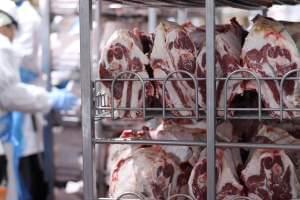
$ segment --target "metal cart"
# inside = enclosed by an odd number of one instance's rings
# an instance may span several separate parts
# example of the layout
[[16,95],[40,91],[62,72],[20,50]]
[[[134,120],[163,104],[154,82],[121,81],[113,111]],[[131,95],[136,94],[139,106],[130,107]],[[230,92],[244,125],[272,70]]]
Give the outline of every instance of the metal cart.
[[[216,78],[214,65],[215,61],[215,38],[211,36],[215,35],[215,6],[226,6],[237,7],[247,9],[257,9],[264,10],[267,8],[252,1],[208,0],[124,0],[119,1],[115,0],[110,0],[113,2],[137,6],[142,6],[151,8],[160,7],[172,7],[176,8],[195,7],[205,7],[206,15],[206,56],[207,66],[212,66],[207,68],[206,78],[196,78],[192,75],[183,71],[179,71],[174,73],[185,73],[195,84],[196,92],[198,87],[197,80],[206,80],[207,93],[206,94],[207,101],[206,115],[199,114],[204,109],[200,109],[197,102],[194,108],[186,109],[195,111],[195,116],[191,117],[196,119],[205,118],[207,122],[207,142],[177,141],[142,140],[134,141],[125,141],[104,138],[104,134],[100,130],[98,131],[99,137],[95,135],[95,121],[100,120],[107,116],[102,115],[102,111],[111,112],[109,118],[114,118],[114,110],[127,110],[131,108],[115,108],[113,105],[110,107],[98,102],[98,98],[102,98],[95,89],[100,80],[92,81],[91,42],[91,37],[90,33],[92,22],[92,0],[80,0],[80,19],[81,71],[82,107],[83,158],[84,186],[84,200],[91,200],[96,199],[96,192],[95,176],[94,148],[96,144],[153,144],[183,146],[181,145],[198,146],[207,146],[207,172],[208,176],[207,189],[207,199],[214,200],[216,195],[215,170],[215,153],[216,147],[241,148],[269,148],[299,150],[300,146],[296,145],[259,144],[247,143],[230,143],[216,142],[215,136],[216,130],[216,122],[219,117],[216,116],[216,96],[215,91],[216,81],[224,80],[226,86],[236,73],[243,71],[253,76],[250,78],[240,78],[240,80],[255,80],[259,89],[262,81],[266,80],[260,78],[255,74],[249,71],[241,70],[231,73],[228,77]],[[225,113],[223,119],[271,119],[271,117],[263,115],[263,111],[267,111],[261,106],[261,90],[258,94],[259,107],[253,110],[257,112],[257,115],[249,116],[227,116],[228,111],[240,110],[236,108],[227,108],[226,103],[224,108],[220,109]],[[148,117],[145,111],[161,111],[163,118],[167,117],[165,113],[169,110],[163,102],[162,108],[148,108],[144,106],[140,109],[146,119]],[[127,81],[140,81],[143,86],[145,82],[153,80],[166,82],[172,78],[173,73],[169,74],[164,80],[152,79],[143,79],[138,75],[131,72],[123,72],[133,74],[137,77],[134,79],[127,79]],[[273,79],[281,80],[281,88],[285,80],[290,79],[288,76],[300,70],[294,70],[289,72],[282,77],[277,77]],[[281,108],[271,108],[281,113],[281,120],[283,120],[283,112],[287,109],[283,108],[282,98],[283,92],[281,91]],[[122,73],[113,79],[100,81],[112,81],[112,89],[117,79],[121,80]],[[286,3],[291,2],[295,4],[300,2],[294,1],[284,1]],[[137,194],[137,199],[142,199]],[[282,0],[277,2],[282,4]],[[107,198],[97,198],[100,199],[109,199]],[[101,0],[98,0],[100,6]],[[226,90],[225,95],[228,95]]]

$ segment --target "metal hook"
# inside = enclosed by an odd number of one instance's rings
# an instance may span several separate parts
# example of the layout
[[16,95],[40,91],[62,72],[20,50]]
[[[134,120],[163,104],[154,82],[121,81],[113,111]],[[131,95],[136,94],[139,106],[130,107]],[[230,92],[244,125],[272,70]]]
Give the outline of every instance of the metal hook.
[[114,89],[115,83],[122,75],[126,74],[130,74],[135,76],[138,77],[138,78],[142,85],[143,102],[143,117],[146,118],[146,110],[145,93],[145,86],[143,78],[138,74],[134,72],[130,71],[125,71],[117,74],[114,78],[112,82],[111,89],[111,106],[112,104],[111,111],[112,118],[114,121],[114,110],[115,112],[114,103]]
[[251,75],[255,78],[258,89],[258,115],[259,121],[261,121],[262,115],[261,95],[261,85],[260,80],[257,75],[253,72],[245,69],[240,69],[232,72],[228,75],[225,81],[225,90],[224,107],[224,120],[227,120],[227,96],[228,90],[227,92],[228,87],[228,83],[231,78],[234,74],[241,73],[245,72],[250,74]]
[[[292,70],[288,72],[285,74],[284,75],[281,80],[280,85],[280,119],[282,122],[283,118],[283,86],[284,82],[287,78],[289,76],[293,73],[298,72],[300,72],[300,69],[296,69]],[[300,78],[299,79],[300,81]]]
[[175,74],[177,73],[184,74],[188,75],[192,80],[194,82],[195,90],[195,113],[197,120],[199,117],[199,110],[198,93],[198,84],[194,76],[190,73],[184,70],[177,70],[168,74],[166,78],[164,79],[163,86],[162,94],[163,98],[163,119],[164,119],[166,114],[165,91],[167,81]]

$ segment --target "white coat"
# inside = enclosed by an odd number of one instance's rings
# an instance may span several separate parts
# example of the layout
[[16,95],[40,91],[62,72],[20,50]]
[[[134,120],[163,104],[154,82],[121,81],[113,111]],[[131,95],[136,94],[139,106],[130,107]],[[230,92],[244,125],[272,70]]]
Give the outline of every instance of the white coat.
[[24,84],[20,82],[19,75],[19,66],[18,57],[15,52],[11,43],[8,38],[0,34],[0,117],[4,116],[10,111],[16,111],[33,113],[40,112],[49,112],[51,108],[51,101],[49,100],[47,91],[43,88],[32,85]]
[[[39,112],[48,112],[51,108],[51,102],[48,97],[48,93],[43,88],[31,85],[24,84],[20,82],[19,75],[19,67],[18,57],[15,50],[13,48],[12,44],[6,36],[0,34],[0,117],[4,116],[10,111],[30,112],[34,113]],[[8,184],[8,190],[7,199],[17,199],[16,194],[17,196],[16,190],[17,191],[15,182],[15,174],[12,167],[12,162],[13,161],[9,160],[8,165],[8,178],[10,181]],[[8,158],[12,159],[12,148],[11,144],[5,143],[4,148],[4,152],[2,148],[2,153],[6,152],[5,153]]]
[[[42,70],[38,60],[38,55],[40,44],[40,31],[41,17],[29,1],[24,1],[17,9],[19,28],[15,39],[14,40],[13,45],[17,52],[20,57],[20,66],[34,73],[38,76],[37,80],[31,83],[42,87],[41,74]],[[43,116],[39,113],[35,114],[35,122],[37,126],[37,130],[35,130],[33,126],[32,115],[28,114],[24,115],[23,133],[24,143],[23,156],[28,156],[34,154],[39,153],[43,151],[42,133],[43,121]]]

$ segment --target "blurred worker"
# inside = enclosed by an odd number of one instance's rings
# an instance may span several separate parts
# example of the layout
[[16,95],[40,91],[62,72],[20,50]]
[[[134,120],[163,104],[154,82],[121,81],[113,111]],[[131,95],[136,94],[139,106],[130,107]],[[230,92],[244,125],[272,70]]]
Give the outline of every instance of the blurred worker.
[[[7,157],[8,169],[8,193],[6,199],[9,200],[16,200],[20,199],[20,183],[18,179],[18,171],[17,158],[20,151],[17,140],[19,138],[14,138],[12,129],[13,121],[12,111],[17,111],[31,113],[41,112],[46,113],[52,109],[59,110],[66,110],[72,108],[76,101],[76,97],[68,92],[61,90],[55,90],[49,93],[41,87],[27,84],[20,81],[18,56],[15,51],[12,44],[18,25],[17,11],[15,3],[10,0],[1,0],[0,9],[0,139],[1,140],[4,148],[0,147]],[[4,162],[0,162],[0,170],[3,166]]]
[[[44,170],[41,164],[43,149],[43,118],[42,114],[25,114],[17,112],[14,112],[13,117],[14,121],[13,125],[14,130],[22,132],[23,138],[23,142],[22,157],[20,161],[20,171],[22,179],[24,182],[24,186],[32,200],[37,200],[46,199],[48,192],[48,186],[44,178]],[[40,33],[41,18],[39,14],[31,4],[31,3],[26,0],[14,0],[17,6],[18,22],[18,31],[14,40],[13,45],[21,59],[20,62],[20,74],[22,83],[33,84],[39,86],[43,86],[42,75],[42,68],[38,61],[38,53],[40,45],[40,39],[41,31]]]

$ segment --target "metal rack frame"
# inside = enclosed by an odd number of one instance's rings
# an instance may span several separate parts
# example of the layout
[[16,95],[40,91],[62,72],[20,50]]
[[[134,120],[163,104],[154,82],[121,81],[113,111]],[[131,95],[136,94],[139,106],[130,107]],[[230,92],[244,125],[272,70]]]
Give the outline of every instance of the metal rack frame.
[[[92,81],[91,77],[91,37],[90,33],[92,21],[92,4],[91,0],[80,0],[80,21],[81,69],[82,105],[82,123],[83,145],[84,192],[84,199],[89,200],[96,199],[95,181],[94,152],[94,145],[99,144],[150,144],[188,146],[207,146],[207,172],[208,176],[207,189],[207,199],[214,200],[216,192],[215,184],[215,153],[217,147],[226,148],[262,148],[300,150],[300,145],[288,144],[284,145],[274,144],[233,143],[216,142],[215,136],[217,119],[247,119],[251,118],[260,120],[267,119],[273,119],[272,117],[263,115],[263,111],[280,111],[280,120],[283,120],[283,112],[289,110],[296,111],[300,111],[300,109],[283,108],[283,85],[286,80],[299,80],[299,77],[288,77],[292,74],[300,71],[299,69],[288,72],[283,77],[261,78],[251,71],[243,70],[238,70],[233,72],[226,77],[216,77],[215,64],[215,36],[215,17],[215,7],[221,2],[227,2],[229,1],[205,0],[206,22],[206,53],[207,67],[206,78],[197,78],[185,71],[176,71],[170,74],[164,79],[142,78],[138,74],[131,72],[122,72],[112,79],[104,79]],[[111,98],[113,97],[114,89],[114,85],[116,81],[139,81],[142,86],[142,93],[145,95],[145,82],[150,81],[161,81],[163,84],[163,93],[164,95],[166,82],[175,80],[180,81],[185,80],[189,80],[194,82],[196,94],[196,102],[198,101],[197,94],[198,80],[206,80],[206,94],[207,102],[206,109],[201,109],[197,102],[194,108],[178,108],[174,110],[181,110],[194,111],[195,115],[181,118],[191,118],[195,119],[206,118],[207,122],[207,142],[183,141],[153,140],[130,140],[110,139],[102,137],[96,137],[94,130],[94,122],[102,119],[106,116],[110,118],[115,118],[114,114],[116,110],[142,110],[144,118],[148,117],[145,111],[162,111],[161,117],[178,118],[173,116],[167,116],[167,112],[173,108],[167,108],[164,100],[162,108],[146,108],[144,95],[143,106],[138,108],[116,108],[113,103],[108,107],[103,99],[103,94],[97,93],[94,89],[97,85],[104,81],[108,81],[112,82],[111,91]],[[228,108],[226,100],[223,108],[216,109],[216,81],[225,81],[225,96],[227,96],[227,87],[229,80],[256,80],[257,87],[261,88],[261,82],[267,80],[280,81],[280,108],[262,108],[261,102],[262,98],[260,88],[258,94],[258,108]],[[257,111],[257,115],[251,116],[228,116],[228,111]],[[190,77],[177,79],[171,76],[176,73],[184,73]],[[247,73],[251,76],[241,78],[233,77],[237,73]],[[137,78],[127,79],[121,77],[125,74],[131,74]],[[224,111],[224,116],[221,117],[216,115],[216,111]],[[202,117],[198,114],[202,111],[207,112]],[[137,194],[133,194],[139,199],[144,199]],[[110,115],[103,115],[104,111],[110,113]],[[97,198],[100,199],[111,199],[109,198]],[[152,0],[151,3],[159,1]],[[179,6],[176,3],[173,7]],[[243,200],[249,198],[239,198]],[[122,3],[125,1],[116,1]],[[168,199],[175,198],[173,196]],[[139,0],[134,1],[139,3]],[[181,2],[178,0],[174,2]]]

